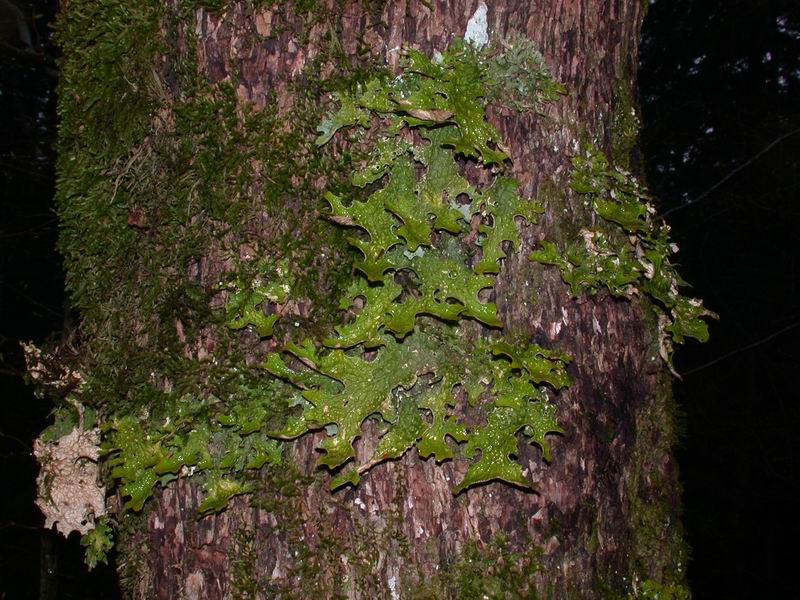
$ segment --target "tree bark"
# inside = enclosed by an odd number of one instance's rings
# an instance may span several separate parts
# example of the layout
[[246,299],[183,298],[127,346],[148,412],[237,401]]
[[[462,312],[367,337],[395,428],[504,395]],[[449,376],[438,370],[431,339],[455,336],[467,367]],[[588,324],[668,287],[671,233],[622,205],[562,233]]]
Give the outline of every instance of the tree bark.
[[[635,96],[639,28],[645,11],[641,0],[497,0],[487,3],[489,30],[499,37],[518,31],[534,41],[555,77],[569,92],[538,114],[490,113],[490,118],[502,135],[523,195],[548,199],[538,225],[521,227],[522,248],[506,260],[495,290],[505,328],[547,347],[560,347],[572,356],[571,385],[555,399],[564,436],[551,436],[553,461],[544,463],[538,448],[521,443],[519,459],[536,488],[536,493],[501,483],[483,485],[454,496],[451,489],[467,469],[463,459],[438,465],[409,452],[400,460],[376,466],[357,488],[330,493],[327,476],[314,470],[318,436],[305,435],[289,450],[295,472],[264,472],[264,487],[252,497],[236,497],[223,513],[196,519],[201,492],[191,478],[175,480],[160,491],[145,510],[144,526],[124,534],[120,552],[130,598],[469,598],[471,589],[496,598],[563,598],[638,597],[644,580],[681,583],[685,559],[679,521],[679,488],[670,448],[674,440],[670,385],[659,360],[657,330],[640,301],[621,301],[604,294],[572,300],[557,271],[531,262],[526,257],[541,239],[570,240],[589,214],[579,198],[568,190],[570,159],[587,141],[612,153],[614,115],[631,107],[623,99]],[[354,67],[375,58],[397,70],[400,47],[408,45],[431,54],[462,34],[480,3],[475,0],[327,3],[329,18],[315,23],[304,10],[233,1],[217,12],[200,7],[189,11],[177,35],[195,32],[198,61],[209,82],[233,81],[240,104],[263,108],[276,90],[287,119],[292,119],[292,95],[315,78],[308,70],[334,36],[342,54]],[[207,285],[221,272],[217,250],[210,248],[197,277]],[[281,225],[266,220],[260,236],[278,235]],[[361,449],[375,445],[376,433],[368,424]],[[290,209],[314,219],[317,207],[296,205]]]

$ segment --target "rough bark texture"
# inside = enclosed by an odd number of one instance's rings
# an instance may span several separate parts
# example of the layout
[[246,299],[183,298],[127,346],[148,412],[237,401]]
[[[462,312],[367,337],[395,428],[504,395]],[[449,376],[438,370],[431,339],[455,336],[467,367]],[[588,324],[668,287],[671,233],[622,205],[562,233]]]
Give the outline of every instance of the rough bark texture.
[[[528,581],[518,580],[508,597],[601,598],[610,590],[632,590],[632,579],[661,579],[681,570],[677,485],[669,449],[673,433],[667,405],[670,387],[664,383],[652,326],[640,305],[603,296],[571,300],[556,271],[529,263],[526,256],[541,238],[565,239],[575,234],[575,223],[586,218],[585,208],[566,191],[570,158],[587,140],[609,150],[613,112],[618,109],[618,89],[633,89],[643,5],[640,0],[499,0],[488,3],[489,28],[494,34],[520,31],[533,40],[568,93],[540,115],[492,114],[514,161],[513,173],[529,196],[557,189],[538,225],[524,228],[522,249],[507,261],[497,287],[497,299],[506,327],[546,346],[558,346],[575,357],[569,372],[574,383],[556,399],[564,436],[553,436],[553,461],[547,465],[536,448],[523,444],[520,459],[538,488],[535,494],[495,482],[452,496],[452,485],[467,467],[460,461],[439,466],[410,452],[402,460],[374,468],[357,488],[330,494],[326,476],[314,474],[315,436],[304,436],[292,450],[298,472],[311,478],[292,496],[272,489],[258,493],[253,501],[238,497],[223,514],[195,520],[199,492],[190,479],[173,482],[153,500],[146,516],[146,531],[132,535],[122,553],[140,552],[138,577],[130,593],[135,598],[320,597],[377,598],[452,597],[459,591],[441,575],[456,563],[471,541],[485,551],[501,533],[507,537],[509,560],[518,560],[536,548],[539,568]],[[287,8],[246,10],[245,1],[217,15],[202,9],[195,11],[199,56],[211,81],[221,81],[237,71],[239,100],[260,106],[286,76],[308,77],[303,68],[318,55],[321,37],[332,32],[355,65],[363,47],[396,68],[401,45],[408,44],[429,53],[461,35],[479,3],[475,0],[436,1],[429,7],[417,2],[347,3],[333,7],[340,22],[313,24],[306,40],[293,39],[289,25],[302,20]],[[368,447],[375,439],[369,435],[361,443]]]

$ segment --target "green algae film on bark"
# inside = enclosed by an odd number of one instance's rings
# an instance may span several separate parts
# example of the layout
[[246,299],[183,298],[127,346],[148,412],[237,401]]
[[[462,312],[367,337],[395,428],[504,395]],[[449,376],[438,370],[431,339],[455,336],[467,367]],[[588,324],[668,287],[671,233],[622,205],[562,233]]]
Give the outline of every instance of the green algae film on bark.
[[[553,462],[544,466],[536,448],[521,447],[520,460],[539,492],[531,493],[495,483],[453,497],[451,490],[467,466],[460,462],[439,465],[412,457],[376,467],[357,489],[331,494],[323,477],[314,476],[257,499],[252,505],[239,498],[222,514],[194,520],[201,493],[191,479],[170,483],[147,511],[145,530],[132,534],[121,554],[138,552],[143,576],[130,589],[132,597],[223,597],[234,595],[233,565],[242,563],[242,531],[249,532],[248,559],[259,594],[310,597],[457,597],[458,565],[470,548],[488,552],[500,534],[509,560],[523,565],[535,561],[516,597],[595,597],[600,584],[623,593],[634,576],[642,580],[681,577],[673,565],[680,541],[675,477],[669,451],[673,436],[666,406],[670,392],[660,383],[655,334],[640,305],[604,298],[572,300],[557,274],[527,261],[526,256],[539,240],[568,238],[587,209],[566,190],[570,157],[585,137],[608,146],[620,74],[635,72],[640,2],[555,1],[538,4],[509,1],[488,3],[488,27],[497,36],[517,31],[531,38],[568,94],[536,116],[496,112],[491,116],[514,160],[513,173],[530,197],[548,186],[557,190],[538,226],[523,228],[521,250],[507,258],[497,289],[497,302],[506,327],[526,338],[563,349],[573,355],[572,386],[558,398],[559,420],[566,435],[553,440]],[[278,110],[291,111],[291,94],[281,84],[287,77],[300,86],[317,76],[310,69],[334,70],[325,53],[338,52],[357,65],[368,55],[396,69],[400,46],[407,43],[429,54],[448,45],[452,35],[461,35],[480,3],[464,2],[349,4],[331,6],[326,19],[317,19],[309,6],[232,3],[218,10],[192,9],[183,15],[197,36],[197,60],[210,82],[233,80],[239,102],[263,108],[273,93],[279,89]],[[306,435],[290,451],[299,473],[314,472],[316,438]],[[207,278],[222,270],[210,246],[203,261]],[[268,216],[262,221],[265,248],[276,233]],[[369,430],[360,442],[365,451],[375,444],[377,432]],[[317,214],[298,197],[292,211]],[[487,582],[503,586],[502,577],[488,573]],[[423,582],[433,582],[428,596]],[[275,486],[271,475],[264,485]]]

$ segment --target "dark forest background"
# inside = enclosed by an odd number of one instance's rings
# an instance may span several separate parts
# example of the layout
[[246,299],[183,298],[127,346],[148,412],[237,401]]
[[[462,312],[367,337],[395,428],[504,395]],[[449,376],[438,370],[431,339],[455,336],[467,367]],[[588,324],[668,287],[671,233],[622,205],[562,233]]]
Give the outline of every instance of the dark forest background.
[[[685,506],[684,521],[692,549],[689,576],[695,599],[796,597],[795,549],[800,488],[800,405],[794,379],[800,372],[800,252],[800,4],[795,0],[651,0],[643,34],[639,82],[643,129],[637,160],[680,247],[681,272],[721,320],[712,325],[712,342],[680,348],[675,363],[684,380],[675,385],[684,435],[678,451]],[[60,259],[56,251],[57,224],[52,207],[55,156],[57,59],[51,28],[56,1],[0,0],[0,598],[118,598],[111,566],[86,573],[77,537],[66,540],[40,528],[42,519],[34,505],[36,466],[31,454],[32,440],[46,423],[50,407],[25,387],[19,341],[60,339],[71,334],[74,319],[64,297]]]

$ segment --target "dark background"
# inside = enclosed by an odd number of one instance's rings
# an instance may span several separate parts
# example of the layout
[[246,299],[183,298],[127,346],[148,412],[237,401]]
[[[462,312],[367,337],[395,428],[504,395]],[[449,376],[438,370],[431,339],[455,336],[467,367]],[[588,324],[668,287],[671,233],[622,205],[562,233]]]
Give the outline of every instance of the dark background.
[[712,339],[708,344],[689,344],[676,353],[677,370],[686,374],[675,389],[684,413],[685,434],[678,456],[684,488],[685,524],[693,550],[689,574],[696,599],[799,598],[796,576],[798,519],[800,504],[800,408],[796,377],[800,374],[800,260],[800,1],[659,0],[652,2],[646,23],[640,73],[644,157],[648,182],[671,226],[680,250],[681,274],[695,286],[693,292],[722,318],[711,327]]
[[[695,599],[796,598],[795,564],[800,483],[797,454],[800,420],[795,379],[799,371],[800,316],[798,251],[800,220],[800,1],[651,0],[642,43],[640,85],[643,128],[639,162],[680,247],[681,274],[695,286],[692,292],[721,315],[708,344],[689,344],[676,354],[676,365],[685,381],[676,384],[684,434],[678,452],[685,503],[684,521],[692,549],[689,576]],[[23,15],[30,41],[19,37],[8,0],[0,0],[0,598],[117,598],[111,567],[86,573],[76,535],[67,540],[39,528],[43,520],[34,505],[36,467],[31,455],[32,440],[45,425],[50,406],[35,398],[23,382],[19,341],[58,339],[73,320],[65,302],[60,260],[55,250],[57,224],[53,214],[56,59],[50,28],[56,2],[13,0]],[[39,596],[39,581],[49,582],[49,592]]]

